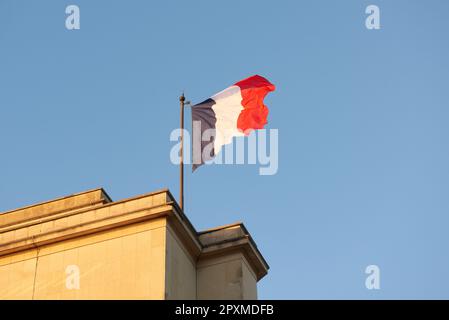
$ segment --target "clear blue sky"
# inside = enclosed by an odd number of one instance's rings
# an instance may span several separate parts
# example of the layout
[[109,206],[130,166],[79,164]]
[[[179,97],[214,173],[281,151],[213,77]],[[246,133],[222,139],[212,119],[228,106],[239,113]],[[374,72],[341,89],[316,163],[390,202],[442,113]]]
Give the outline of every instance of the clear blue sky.
[[[178,97],[183,88],[192,102],[199,102],[239,80],[256,73],[269,78],[278,88],[265,99],[270,111],[268,128],[280,129],[279,172],[273,176],[259,176],[257,165],[206,166],[192,174],[186,169],[186,213],[198,230],[243,220],[272,268],[259,285],[259,298],[355,298],[359,299],[398,298],[449,298],[449,1],[420,1],[259,1],[123,1],[50,0],[42,1],[0,0],[0,212],[101,186],[116,200],[167,187],[178,196],[178,168],[170,163],[170,132],[179,125]],[[78,4],[81,11],[81,31],[65,30],[65,6]],[[370,291],[365,288],[365,266],[377,264],[381,271],[381,290]],[[381,30],[365,29],[365,7],[370,4],[379,5],[381,15]]]

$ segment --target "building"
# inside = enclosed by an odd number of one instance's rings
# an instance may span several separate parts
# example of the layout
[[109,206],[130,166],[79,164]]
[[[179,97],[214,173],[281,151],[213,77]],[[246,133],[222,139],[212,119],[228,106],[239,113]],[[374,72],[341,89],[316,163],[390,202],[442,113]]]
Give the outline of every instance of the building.
[[167,189],[119,201],[113,202],[103,189],[96,189],[0,214],[0,299],[257,299],[257,282],[267,274],[268,266],[249,233],[242,223],[237,223],[197,232]]

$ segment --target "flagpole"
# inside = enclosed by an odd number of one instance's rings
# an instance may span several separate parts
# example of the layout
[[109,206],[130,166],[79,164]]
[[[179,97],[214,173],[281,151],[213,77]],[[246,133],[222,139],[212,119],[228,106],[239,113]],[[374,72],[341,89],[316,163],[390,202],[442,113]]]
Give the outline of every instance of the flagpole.
[[184,141],[184,113],[185,97],[183,92],[179,99],[180,101],[180,119],[181,137],[180,158],[180,185],[179,204],[182,211],[184,211],[184,159],[183,155]]

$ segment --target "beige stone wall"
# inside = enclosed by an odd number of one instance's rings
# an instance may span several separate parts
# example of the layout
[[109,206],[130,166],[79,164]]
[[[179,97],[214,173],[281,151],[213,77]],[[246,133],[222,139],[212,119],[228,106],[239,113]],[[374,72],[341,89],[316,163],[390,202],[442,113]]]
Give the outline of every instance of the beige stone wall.
[[[165,285],[165,262],[166,232],[165,219],[158,219],[97,234],[42,247],[38,250],[30,250],[25,254],[12,255],[0,258],[0,299],[154,299],[164,299]],[[80,289],[66,289],[66,269],[70,264],[79,267],[80,275]]]
[[224,254],[204,259],[199,261],[197,267],[197,285],[198,299],[229,299],[233,300],[248,299],[257,299],[256,279],[249,267],[247,260],[240,251],[233,254]]
[[37,250],[29,250],[28,252],[8,257],[0,258],[0,300],[9,299],[31,299],[33,295],[34,281]]
[[196,299],[196,263],[195,258],[190,255],[185,246],[179,239],[169,226],[167,229],[167,246],[166,269],[166,299]]
[[257,299],[257,280],[255,275],[245,258],[243,258],[242,261],[242,299],[247,300],[253,300]]

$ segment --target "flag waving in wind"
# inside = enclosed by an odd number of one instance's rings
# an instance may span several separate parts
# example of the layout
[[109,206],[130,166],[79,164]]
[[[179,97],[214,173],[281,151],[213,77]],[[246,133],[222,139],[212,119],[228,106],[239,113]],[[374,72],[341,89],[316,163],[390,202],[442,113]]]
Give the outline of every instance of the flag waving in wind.
[[270,92],[275,90],[275,86],[266,79],[258,75],[255,75],[240,81],[200,103],[192,106],[192,123],[193,171],[205,162],[211,160],[214,156],[218,154],[223,146],[232,142],[233,137],[248,135],[252,130],[265,128],[264,127],[267,122],[268,109],[264,104],[264,98]]

